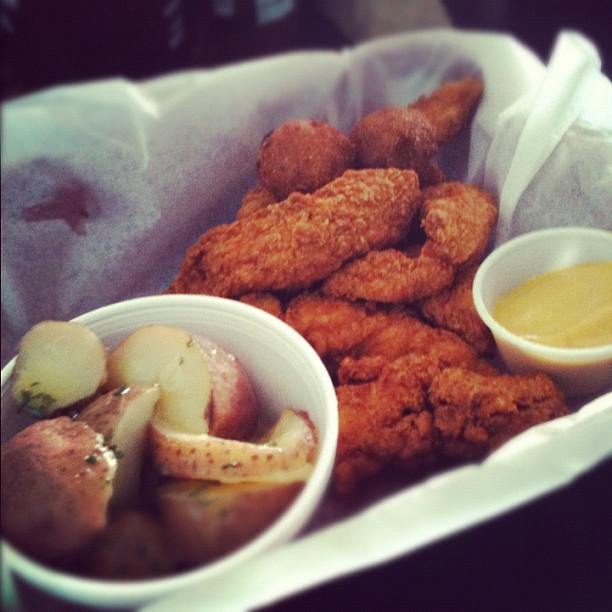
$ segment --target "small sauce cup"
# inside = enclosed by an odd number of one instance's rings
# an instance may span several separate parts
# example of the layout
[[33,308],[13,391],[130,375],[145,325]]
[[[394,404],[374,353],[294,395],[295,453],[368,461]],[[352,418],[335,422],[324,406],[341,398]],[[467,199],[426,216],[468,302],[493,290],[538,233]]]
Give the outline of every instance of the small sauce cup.
[[502,359],[511,373],[522,373],[540,371],[547,373],[558,385],[567,397],[578,397],[602,391],[607,387],[612,387],[612,344],[586,348],[559,348],[529,341],[509,331],[494,318],[492,313],[497,302],[504,294],[533,277],[553,270],[591,261],[612,260],[612,232],[596,229],[577,227],[560,227],[531,232],[510,240],[492,252],[482,263],[475,277],[473,285],[473,298],[478,314],[493,334]]

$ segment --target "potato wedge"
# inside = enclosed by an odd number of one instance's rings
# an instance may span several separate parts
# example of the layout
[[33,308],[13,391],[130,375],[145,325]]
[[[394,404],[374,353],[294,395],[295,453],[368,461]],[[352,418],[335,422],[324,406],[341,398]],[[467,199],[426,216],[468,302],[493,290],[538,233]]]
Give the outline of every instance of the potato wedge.
[[207,359],[199,345],[188,332],[176,327],[161,325],[147,325],[133,332],[110,353],[108,361],[108,389],[126,386],[148,386],[158,384],[160,388],[160,397],[156,410],[156,415],[177,430],[197,434],[208,433],[209,429],[207,413],[210,409],[212,389],[212,381]]
[[18,354],[12,374],[12,394],[20,409],[26,410],[38,417],[48,417],[58,410],[64,408],[93,395],[106,380],[106,365],[107,351],[98,337],[84,325],[75,322],[55,321],[44,321],[35,325],[26,333],[21,341]]
[[84,423],[63,416],[36,422],[17,434],[2,446],[1,521],[3,535],[20,549],[40,560],[50,560],[75,552],[106,526],[108,502],[112,493],[112,481],[118,464],[114,453],[103,444],[102,436]]
[[271,483],[246,483],[224,484],[190,480],[181,480],[162,485],[158,490],[157,498],[159,502],[161,514],[171,537],[179,548],[187,563],[196,564],[207,562],[229,553],[252,539],[272,524],[297,496],[303,486],[302,481],[287,484]]
[[140,489],[140,478],[147,438],[149,424],[152,418],[155,406],[160,396],[159,386],[149,387],[124,387],[104,394],[83,409],[78,415],[77,420],[86,422],[92,429],[103,435],[105,444],[115,452],[118,462],[111,501],[113,507],[122,507],[136,502]]
[[137,510],[122,510],[110,518],[106,529],[95,537],[91,543],[79,556],[79,571],[96,579],[121,581],[150,579],[167,575],[176,569],[176,557],[172,552],[172,546],[164,528],[152,514]]
[[311,473],[317,446],[317,436],[313,423],[305,412],[286,409],[269,433],[258,443],[220,438],[206,434],[195,435],[173,430],[162,421],[154,418],[151,424],[150,436],[156,468],[163,474],[181,478],[211,480],[227,483],[244,482],[268,482],[285,483],[305,480]]
[[208,359],[212,382],[212,400],[210,409],[207,414],[208,418],[209,433],[214,436],[242,440],[247,440],[253,435],[259,418],[259,409],[256,397],[247,373],[239,360],[233,355],[217,344],[206,338],[197,335],[193,337],[198,343]]

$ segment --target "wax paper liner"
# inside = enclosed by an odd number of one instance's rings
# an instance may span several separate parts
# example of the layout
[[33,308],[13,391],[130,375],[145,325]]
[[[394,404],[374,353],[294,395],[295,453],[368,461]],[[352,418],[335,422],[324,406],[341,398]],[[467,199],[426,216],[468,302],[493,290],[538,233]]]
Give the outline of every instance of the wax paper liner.
[[[56,88],[7,103],[3,107],[2,206],[2,364],[14,354],[16,342],[29,326],[45,318],[66,319],[119,299],[163,291],[176,272],[186,247],[210,226],[232,219],[245,191],[256,183],[256,152],[263,136],[282,122],[293,117],[310,117],[330,122],[346,132],[363,113],[387,105],[404,105],[449,79],[475,73],[483,78],[486,92],[468,128],[446,147],[437,160],[450,179],[482,183],[501,202],[497,244],[528,230],[555,225],[576,225],[612,228],[611,208],[612,178],[612,87],[599,70],[599,56],[591,43],[575,32],[561,34],[547,67],[510,36],[437,29],[380,39],[338,52],[305,52],[247,63],[217,70],[187,71],[140,83],[113,80]],[[609,394],[566,418],[542,425],[516,438],[483,463],[452,470],[401,491],[380,489],[358,511],[326,500],[299,540],[243,567],[239,586],[236,575],[180,593],[150,609],[169,609],[169,602],[188,610],[202,590],[215,609],[242,609],[266,603],[334,577],[390,559],[514,507],[568,482],[612,453],[612,399]]]

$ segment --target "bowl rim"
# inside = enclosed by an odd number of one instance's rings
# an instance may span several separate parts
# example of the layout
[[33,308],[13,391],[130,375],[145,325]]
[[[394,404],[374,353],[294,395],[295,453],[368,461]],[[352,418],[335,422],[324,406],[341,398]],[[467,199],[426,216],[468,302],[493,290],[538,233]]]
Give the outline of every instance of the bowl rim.
[[[244,545],[216,561],[165,577],[124,582],[120,581],[93,579],[57,570],[28,556],[4,539],[0,540],[1,562],[11,572],[16,571],[23,580],[44,591],[74,602],[91,602],[95,595],[96,605],[122,606],[145,603],[194,582],[207,582],[216,576],[293,538],[305,527],[326,491],[331,473],[337,445],[338,427],[337,397],[330,375],[314,349],[299,333],[279,318],[256,307],[239,301],[213,296],[189,294],[163,294],[131,298],[100,307],[74,317],[70,321],[85,322],[117,314],[126,308],[153,307],[159,304],[170,310],[175,305],[226,310],[236,314],[246,313],[257,323],[268,327],[275,333],[287,339],[296,349],[304,353],[320,381],[325,404],[329,407],[325,432],[319,432],[319,447],[316,461],[312,472],[298,496],[275,522]],[[0,383],[4,392],[16,359],[14,356],[2,369]],[[291,526],[299,518],[298,524]]]
[[571,236],[590,240],[595,239],[609,242],[612,251],[612,232],[602,229],[577,226],[547,228],[531,231],[513,238],[494,249],[481,263],[475,275],[472,290],[472,294],[475,307],[480,317],[493,333],[494,337],[523,351],[551,361],[585,364],[612,357],[612,343],[593,347],[570,348],[547,345],[528,340],[510,331],[493,317],[489,309],[485,304],[482,296],[484,281],[491,267],[495,265],[499,259],[518,249],[546,238],[555,237],[562,238]]

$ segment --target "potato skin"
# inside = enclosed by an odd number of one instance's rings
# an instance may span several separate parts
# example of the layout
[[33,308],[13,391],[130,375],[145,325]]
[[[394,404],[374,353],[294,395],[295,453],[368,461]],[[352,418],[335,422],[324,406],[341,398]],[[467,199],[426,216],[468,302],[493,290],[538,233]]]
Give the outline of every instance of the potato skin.
[[196,564],[208,562],[233,551],[258,535],[271,525],[292,502],[303,488],[303,482],[295,482],[287,484],[271,483],[246,483],[224,484],[193,480],[180,480],[162,485],[157,492],[162,515],[169,533],[187,563]]
[[217,344],[201,336],[193,336],[208,359],[212,385],[211,402],[207,410],[209,433],[214,436],[239,440],[248,440],[254,433],[259,417],[259,406],[246,371],[239,360],[233,355]]
[[2,447],[1,516],[2,532],[5,537],[24,552],[42,561],[54,560],[75,552],[105,527],[107,519],[107,506],[112,490],[112,483],[117,463],[113,453],[102,444],[102,436],[82,422],[76,422],[67,417],[59,417],[34,423],[17,434]]

